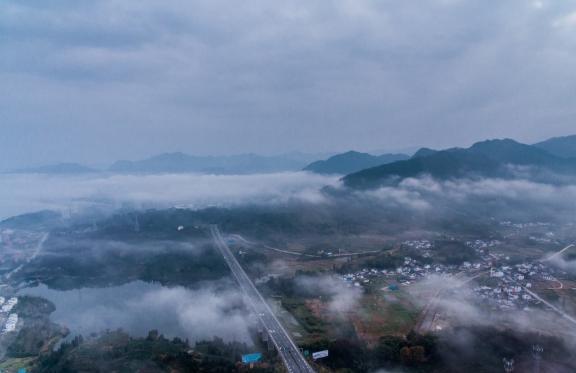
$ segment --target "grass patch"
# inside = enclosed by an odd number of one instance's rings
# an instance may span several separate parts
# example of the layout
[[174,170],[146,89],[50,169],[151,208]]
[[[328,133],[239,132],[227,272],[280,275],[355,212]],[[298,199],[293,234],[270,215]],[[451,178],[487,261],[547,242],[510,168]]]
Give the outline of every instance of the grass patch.
[[292,314],[294,318],[298,321],[304,330],[309,334],[324,334],[327,332],[326,329],[327,324],[322,320],[314,315],[306,305],[304,300],[293,298],[282,298],[282,305],[286,310]]

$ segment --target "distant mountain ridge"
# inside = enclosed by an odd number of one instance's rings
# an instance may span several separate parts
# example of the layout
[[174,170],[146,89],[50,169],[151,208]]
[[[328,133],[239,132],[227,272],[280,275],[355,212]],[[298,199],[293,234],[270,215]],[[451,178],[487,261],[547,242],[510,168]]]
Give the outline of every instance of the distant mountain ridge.
[[539,148],[548,152],[556,156],[566,158],[576,158],[576,135],[571,135],[573,136],[557,137],[553,138],[534,144],[535,147]]
[[414,157],[410,159],[363,170],[359,172],[350,174],[343,178],[344,184],[349,187],[362,189],[378,187],[389,183],[393,183],[406,178],[426,175],[440,179],[448,179],[468,177],[511,177],[515,175],[514,170],[509,166],[530,167],[543,172],[551,172],[568,175],[576,175],[576,160],[572,159],[560,158],[534,146],[519,143],[510,139],[502,140],[489,140],[477,143],[467,149],[457,148],[433,152],[426,156]]
[[41,228],[45,229],[59,225],[62,221],[63,217],[59,212],[48,210],[42,210],[36,212],[28,213],[8,218],[0,221],[0,228],[9,229],[24,229],[33,230]]
[[179,152],[162,154],[138,161],[119,161],[113,164],[109,169],[110,172],[117,173],[201,173],[234,174],[264,173],[290,171],[300,170],[307,162],[302,156],[293,158],[288,156],[264,156],[253,154],[248,154],[228,156],[194,156]]
[[75,163],[58,163],[58,164],[35,167],[25,168],[13,170],[8,173],[34,174],[32,173],[41,174],[86,174],[90,173],[99,172],[97,170]]
[[391,154],[375,155],[353,151],[340,154],[310,154],[294,152],[275,156],[266,156],[254,154],[245,154],[225,156],[196,156],[180,152],[164,153],[141,160],[130,161],[126,160],[118,161],[106,169],[95,169],[76,163],[63,163],[5,171],[5,173],[71,175],[78,175],[103,172],[112,173],[158,174],[167,173],[236,174],[270,173],[303,170],[320,174],[334,174],[349,175],[344,178],[345,183],[352,185],[376,182],[379,178],[392,179],[399,179],[425,174],[441,178],[451,178],[461,175],[506,175],[506,165],[539,167],[543,170],[566,174],[574,173],[573,165],[576,160],[576,135],[553,138],[530,145],[522,144],[510,139],[498,140],[490,140],[479,142],[467,149],[455,148],[440,150],[421,148],[410,157],[404,154]]
[[355,151],[347,151],[349,152],[335,155],[327,159],[314,162],[305,167],[304,170],[320,174],[347,174],[359,171],[368,168],[403,160],[410,158],[408,155],[402,154],[386,154],[378,156],[372,155],[367,153],[363,153]]
[[411,158],[426,157],[438,152],[439,151],[428,148],[421,148],[415,152]]

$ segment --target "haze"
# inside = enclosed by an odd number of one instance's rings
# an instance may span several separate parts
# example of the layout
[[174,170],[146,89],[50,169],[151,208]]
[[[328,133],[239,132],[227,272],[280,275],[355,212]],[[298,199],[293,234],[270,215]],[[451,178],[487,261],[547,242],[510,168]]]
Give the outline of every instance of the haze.
[[166,151],[183,151],[194,154],[329,152],[349,150],[397,150],[418,146],[443,147],[469,144],[482,138],[511,137],[527,143],[573,132],[576,31],[576,1],[470,1],[458,0],[392,1],[344,0],[335,2],[291,0],[281,3],[258,0],[239,2],[218,0],[200,1],[165,0],[41,1],[4,0],[0,5],[0,169],[64,161],[73,161],[96,165],[120,159],[135,159]]

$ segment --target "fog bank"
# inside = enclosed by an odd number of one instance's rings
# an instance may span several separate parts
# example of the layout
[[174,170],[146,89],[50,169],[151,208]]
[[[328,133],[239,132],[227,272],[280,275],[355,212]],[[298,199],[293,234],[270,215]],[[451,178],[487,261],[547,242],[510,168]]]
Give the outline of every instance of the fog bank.
[[196,208],[212,206],[232,206],[247,203],[281,203],[296,200],[318,203],[325,200],[319,190],[326,185],[335,185],[339,183],[337,178],[301,172],[287,172],[285,173],[245,175],[210,175],[188,174],[144,175],[51,176],[34,174],[5,174],[0,185],[0,197],[3,202],[0,207],[0,219],[24,213],[46,209],[51,209],[63,211],[76,210],[96,205],[105,207],[114,208],[125,205],[141,208],[163,208],[177,206]]

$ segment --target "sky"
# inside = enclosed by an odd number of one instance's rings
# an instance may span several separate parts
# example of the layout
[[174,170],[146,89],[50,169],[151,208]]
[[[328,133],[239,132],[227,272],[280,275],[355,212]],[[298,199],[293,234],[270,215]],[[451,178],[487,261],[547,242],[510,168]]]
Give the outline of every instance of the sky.
[[393,150],[422,146],[438,148],[467,145],[486,138],[510,137],[529,143],[550,137],[576,133],[576,0],[549,1],[513,0],[334,0],[246,0],[241,2],[226,0],[4,0],[0,2],[0,169],[73,160],[91,165],[106,164],[118,159],[136,159],[171,150],[203,155],[248,153],[277,154],[296,151],[313,153],[355,150]]

